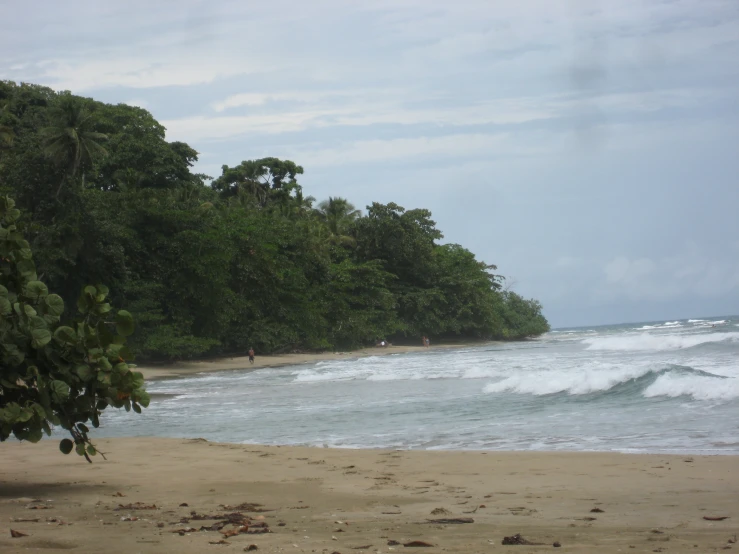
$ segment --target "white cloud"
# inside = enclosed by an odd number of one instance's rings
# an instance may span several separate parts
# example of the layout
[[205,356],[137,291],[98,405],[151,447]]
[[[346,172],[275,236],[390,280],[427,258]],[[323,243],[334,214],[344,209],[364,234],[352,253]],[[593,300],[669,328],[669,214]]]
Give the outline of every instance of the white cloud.
[[[197,116],[163,121],[169,137],[194,142],[202,140],[221,139],[255,133],[275,134],[330,127],[364,127],[374,125],[427,125],[456,127],[486,125],[514,125],[548,120],[576,115],[584,110],[596,110],[607,116],[649,112],[667,108],[699,105],[718,95],[699,90],[679,90],[627,93],[605,94],[584,99],[572,94],[543,97],[520,97],[498,98],[432,108],[420,107],[434,100],[421,94],[412,98],[416,105],[404,106],[411,94],[400,91],[344,91],[256,93],[235,94],[212,105],[220,113],[239,106],[249,108],[250,115]],[[270,103],[291,101],[299,104],[299,109],[287,107],[271,108]],[[453,102],[454,98],[446,98],[446,102]]]
[[655,301],[674,300],[678,302],[686,297],[719,297],[739,291],[739,249],[734,248],[732,252],[726,252],[726,257],[722,259],[706,254],[695,244],[688,243],[678,252],[672,255],[655,258],[631,258],[627,256],[618,256],[607,262],[603,268],[604,282],[594,289],[594,297],[601,301],[624,299],[631,301]]
[[237,75],[246,75],[263,70],[263,66],[255,62],[251,63],[220,59],[206,59],[205,55],[194,58],[151,54],[151,56],[131,57],[119,57],[108,59],[48,59],[37,62],[30,72],[39,80],[59,90],[70,90],[81,92],[93,89],[116,87],[125,87],[142,89],[169,86],[185,86],[210,83],[217,79]]
[[420,137],[404,139],[356,141],[345,146],[299,152],[295,152],[296,159],[310,159],[312,167],[332,166],[401,160],[413,161],[418,158],[440,158],[444,159],[494,154],[498,155],[506,150],[505,146],[508,136],[505,132],[496,134],[461,134],[436,137]]

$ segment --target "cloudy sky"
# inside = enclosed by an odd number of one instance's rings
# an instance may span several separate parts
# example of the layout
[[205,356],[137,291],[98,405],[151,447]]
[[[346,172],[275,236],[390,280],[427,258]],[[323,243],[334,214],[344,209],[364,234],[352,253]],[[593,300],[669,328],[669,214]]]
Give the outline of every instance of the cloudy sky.
[[187,141],[201,153],[198,170],[217,177],[221,166],[268,155],[291,159],[306,168],[301,183],[317,199],[340,195],[363,207],[374,201],[429,208],[448,241],[462,244],[507,275],[512,289],[541,301],[554,327],[739,313],[739,3],[735,0],[288,0],[128,0],[124,2],[0,0],[0,78],[39,83],[114,103],[123,102],[147,108],[168,128],[168,139]]

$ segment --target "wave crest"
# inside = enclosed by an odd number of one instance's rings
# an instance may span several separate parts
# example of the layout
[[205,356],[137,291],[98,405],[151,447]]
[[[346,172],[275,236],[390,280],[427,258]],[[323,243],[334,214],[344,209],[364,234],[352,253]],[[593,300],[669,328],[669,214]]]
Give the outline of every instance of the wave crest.
[[714,374],[685,366],[670,365],[666,367],[657,368],[645,366],[624,368],[617,367],[565,372],[557,371],[539,371],[526,374],[518,374],[485,386],[482,392],[489,393],[501,393],[505,392],[538,396],[557,394],[566,394],[575,396],[599,393],[612,394],[640,394],[645,397],[667,396],[671,397],[690,396],[697,400],[730,400],[739,397],[739,379]]
[[587,350],[596,351],[647,351],[651,350],[658,351],[689,348],[708,343],[729,342],[737,342],[739,338],[739,332],[714,333],[689,335],[656,335],[644,333],[637,335],[603,337],[582,339],[582,343],[587,345]]

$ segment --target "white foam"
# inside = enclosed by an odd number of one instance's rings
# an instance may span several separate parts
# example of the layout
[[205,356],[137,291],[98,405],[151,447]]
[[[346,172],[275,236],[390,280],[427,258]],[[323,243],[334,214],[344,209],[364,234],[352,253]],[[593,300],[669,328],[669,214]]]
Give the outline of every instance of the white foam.
[[685,335],[656,335],[644,333],[639,335],[619,336],[592,338],[583,339],[583,343],[587,345],[587,350],[596,351],[645,351],[652,350],[659,351],[680,349],[693,347],[701,344],[715,342],[736,342],[739,338],[739,333],[735,332],[727,333],[712,333]]
[[645,389],[643,396],[648,398],[660,396],[674,397],[689,396],[696,400],[707,401],[726,401],[739,398],[739,379],[734,378],[720,379],[697,375],[677,375],[668,373],[658,377],[655,382]]
[[511,392],[539,396],[563,392],[573,395],[580,395],[609,390],[620,383],[624,383],[654,371],[650,364],[644,363],[640,365],[622,366],[610,364],[603,364],[592,368],[557,370],[545,370],[515,374],[498,382],[489,384],[484,387],[483,392],[490,393]]
[[700,319],[690,319],[689,318],[688,323],[698,323],[707,321],[708,320]]

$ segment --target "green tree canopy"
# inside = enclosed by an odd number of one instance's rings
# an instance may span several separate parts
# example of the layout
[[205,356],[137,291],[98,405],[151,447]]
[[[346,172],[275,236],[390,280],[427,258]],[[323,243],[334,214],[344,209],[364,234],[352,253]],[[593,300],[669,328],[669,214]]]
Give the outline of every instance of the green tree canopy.
[[70,307],[89,283],[107,283],[111,304],[126,305],[138,324],[129,341],[130,347],[144,360],[170,360],[245,352],[251,345],[261,353],[356,347],[384,339],[415,342],[422,334],[437,338],[519,339],[544,333],[548,328],[539,303],[501,290],[502,279],[494,266],[481,261],[461,245],[446,244],[428,209],[406,209],[394,203],[372,203],[363,214],[345,197],[332,196],[316,205],[298,182],[304,168],[293,161],[275,158],[247,159],[234,167],[225,166],[215,181],[193,171],[199,155],[190,144],[166,141],[166,129],[147,110],[122,104],[112,105],[35,85],[0,81],[0,130],[13,140],[0,139],[0,195],[12,195],[25,216],[19,224],[40,268],[38,277]]
[[125,310],[114,311],[107,301],[108,289],[102,285],[85,287],[77,300],[77,317],[62,322],[65,306],[63,298],[51,292],[38,277],[29,244],[18,230],[16,223],[21,215],[12,198],[0,196],[0,442],[12,437],[33,442],[39,441],[44,433],[51,435],[51,425],[58,426],[69,432],[72,439],[63,439],[59,446],[65,454],[74,450],[88,459],[97,453],[88,436],[87,422],[98,428],[100,413],[110,406],[138,412],[149,404],[142,374],[134,371],[126,362],[131,356],[125,346],[125,337],[133,333],[133,317]]

